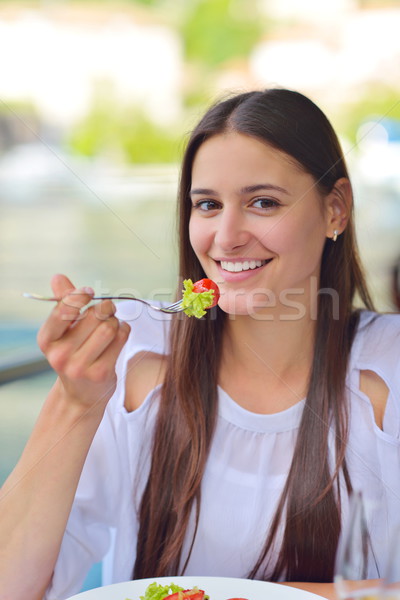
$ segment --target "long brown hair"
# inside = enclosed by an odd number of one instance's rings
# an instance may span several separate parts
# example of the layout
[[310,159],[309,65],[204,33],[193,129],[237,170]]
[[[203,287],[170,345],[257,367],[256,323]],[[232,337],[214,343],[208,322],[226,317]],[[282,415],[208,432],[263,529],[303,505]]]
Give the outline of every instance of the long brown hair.
[[[333,317],[330,295],[322,293],[318,295],[318,305],[315,350],[308,391],[289,474],[263,550],[248,577],[265,578],[268,558],[280,524],[286,516],[283,542],[270,579],[293,581],[332,581],[334,556],[340,530],[340,505],[339,472],[343,475],[348,491],[352,488],[344,460],[348,428],[345,381],[350,351],[358,321],[358,312],[352,307],[356,292],[366,308],[374,309],[359,262],[352,215],[345,230],[335,243],[327,238],[322,257],[320,287],[336,290],[339,298],[339,314]],[[179,318],[172,323],[168,369],[162,391],[154,438],[150,473],[140,506],[140,524],[134,578],[182,574],[191,555],[181,556],[185,536],[190,535],[193,544],[196,533],[191,516],[197,525],[201,502],[201,483],[215,427],[217,410],[217,385],[225,314],[216,306],[203,320]],[[310,100],[299,93],[283,89],[271,89],[241,94],[224,100],[211,107],[194,130],[189,140],[183,160],[179,195],[180,275],[197,280],[205,275],[190,245],[188,230],[191,208],[189,197],[193,161],[199,147],[206,139],[228,130],[250,135],[290,155],[313,177],[322,195],[329,193],[338,179],[349,176],[336,134],[322,111]],[[328,434],[333,427],[336,438],[336,464],[330,467],[328,453]]]

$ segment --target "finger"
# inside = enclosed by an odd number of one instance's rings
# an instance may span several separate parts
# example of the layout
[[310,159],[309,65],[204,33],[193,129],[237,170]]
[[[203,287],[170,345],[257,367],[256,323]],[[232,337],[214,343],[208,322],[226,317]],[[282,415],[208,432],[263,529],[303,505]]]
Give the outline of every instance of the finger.
[[62,345],[62,352],[67,356],[77,352],[82,345],[86,342],[101,323],[114,317],[116,310],[114,303],[109,300],[106,300],[87,309],[82,315],[83,319],[78,320],[74,322],[73,326],[69,328],[59,340],[55,342],[55,348]]
[[[46,321],[40,329],[37,337],[38,343],[44,353],[51,343],[61,338],[64,334],[80,316],[82,307],[86,305],[91,299],[94,291],[90,288],[83,288],[80,290],[73,290],[63,297],[62,301],[58,302],[56,307],[55,307]],[[70,282],[66,277],[64,283],[69,282],[65,285],[60,286],[56,285],[52,288],[57,293],[64,291]]]
[[91,307],[86,310],[84,319],[75,321],[71,327],[59,338],[54,340],[48,344],[47,353],[47,359],[55,370],[60,372],[76,354],[81,346],[87,341],[96,329],[104,320],[112,318],[116,310],[115,306],[110,300],[106,300],[101,303],[103,306],[100,312],[96,310],[97,305]]
[[89,287],[85,287],[78,289],[76,289],[72,282],[65,275],[57,274],[52,277],[51,284],[55,297],[60,298],[63,303],[68,305],[69,307],[81,309],[82,307],[82,298],[75,298],[75,296],[80,296],[84,293],[90,296],[94,296],[94,290]]
[[121,322],[117,334],[113,340],[94,363],[90,369],[92,379],[97,380],[108,377],[109,378],[115,371],[115,365],[123,347],[127,341],[131,327],[125,322]]
[[55,339],[59,339],[76,321],[86,319],[87,313],[81,310],[91,301],[93,294],[91,288],[81,288],[70,291],[57,304],[49,318],[50,325],[54,327]]
[[55,274],[51,279],[51,286],[55,296],[61,298],[65,296],[70,292],[76,289],[76,288],[69,278],[62,274]]
[[120,322],[114,318],[109,321],[101,323],[94,333],[80,349],[73,355],[73,359],[65,370],[65,375],[71,379],[80,379],[85,378],[95,381],[108,380],[115,372],[115,363],[118,356],[129,335],[130,328],[128,324]]
[[118,333],[120,323],[115,317],[111,317],[107,320],[99,321],[92,333],[84,342],[77,351],[73,354],[71,362],[81,364],[83,368],[86,368],[98,359],[105,350],[114,340]]

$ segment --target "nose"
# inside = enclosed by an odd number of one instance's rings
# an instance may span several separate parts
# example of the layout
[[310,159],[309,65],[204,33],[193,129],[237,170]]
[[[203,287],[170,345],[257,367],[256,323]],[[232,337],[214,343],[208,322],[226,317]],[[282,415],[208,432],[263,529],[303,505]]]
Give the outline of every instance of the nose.
[[224,208],[219,215],[216,224],[216,229],[214,239],[215,244],[222,250],[226,252],[231,251],[246,245],[250,237],[250,234],[246,227],[246,221],[245,216],[239,208],[235,207],[224,207]]

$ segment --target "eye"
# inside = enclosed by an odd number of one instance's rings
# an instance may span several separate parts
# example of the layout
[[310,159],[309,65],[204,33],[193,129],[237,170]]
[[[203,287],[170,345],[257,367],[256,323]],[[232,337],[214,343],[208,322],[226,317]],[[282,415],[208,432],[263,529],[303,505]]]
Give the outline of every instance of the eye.
[[252,199],[251,205],[252,207],[262,209],[272,209],[280,206],[280,202],[274,199],[266,197],[260,197],[253,200]]
[[201,210],[202,211],[207,212],[211,211],[216,210],[219,208],[219,203],[213,200],[209,199],[205,199],[203,200],[199,200],[193,203],[193,209]]

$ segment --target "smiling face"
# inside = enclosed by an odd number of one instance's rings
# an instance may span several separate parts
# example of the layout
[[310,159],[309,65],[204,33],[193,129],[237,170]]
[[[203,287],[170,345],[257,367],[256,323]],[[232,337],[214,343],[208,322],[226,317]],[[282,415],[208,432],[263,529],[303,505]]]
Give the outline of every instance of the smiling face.
[[290,297],[290,290],[297,289],[292,299],[300,300],[299,289],[306,291],[303,299],[306,303],[311,277],[318,277],[322,252],[326,237],[332,235],[331,210],[324,202],[312,176],[304,171],[294,159],[257,139],[234,132],[213,136],[200,146],[193,163],[191,192],[192,208],[189,226],[191,244],[207,276],[219,284],[221,295],[219,306],[226,312],[237,314],[249,314],[262,311],[276,304],[281,312],[285,305],[284,298]]

